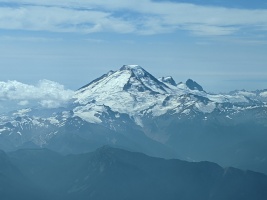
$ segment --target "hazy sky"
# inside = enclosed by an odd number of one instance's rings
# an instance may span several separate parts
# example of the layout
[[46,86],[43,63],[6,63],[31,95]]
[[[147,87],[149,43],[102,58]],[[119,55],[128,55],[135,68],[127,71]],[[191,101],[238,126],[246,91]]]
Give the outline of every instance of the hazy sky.
[[43,79],[55,81],[70,89],[74,90],[109,71],[118,69],[125,64],[139,64],[156,77],[171,75],[178,82],[192,78],[203,86],[205,90],[214,92],[241,89],[253,90],[267,88],[267,4],[265,0],[206,0],[204,5],[200,0],[167,1],[163,0],[112,0],[108,1],[100,0],[10,0],[4,1],[0,0],[0,64],[1,68],[0,79],[2,86],[8,88],[17,81],[25,84],[38,86]]

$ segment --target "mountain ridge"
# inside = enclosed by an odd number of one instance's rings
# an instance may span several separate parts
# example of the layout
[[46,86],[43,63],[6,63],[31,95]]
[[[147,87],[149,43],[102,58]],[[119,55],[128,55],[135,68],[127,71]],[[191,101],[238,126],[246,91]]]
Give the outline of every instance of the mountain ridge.
[[223,168],[214,163],[206,162],[190,162],[174,159],[169,160],[158,158],[148,156],[142,153],[131,152],[121,149],[104,146],[93,152],[83,154],[62,156],[47,150],[37,150],[27,149],[14,152],[8,153],[8,157],[17,168],[37,186],[43,189],[41,194],[46,194],[47,198],[43,199],[88,199],[89,196],[91,200],[106,199],[137,199],[144,198],[150,200],[164,199],[173,200],[178,198],[186,200],[201,199],[219,200],[232,199],[238,200],[255,199],[262,200],[266,198],[267,176],[263,174],[249,171],[243,171],[233,168]]

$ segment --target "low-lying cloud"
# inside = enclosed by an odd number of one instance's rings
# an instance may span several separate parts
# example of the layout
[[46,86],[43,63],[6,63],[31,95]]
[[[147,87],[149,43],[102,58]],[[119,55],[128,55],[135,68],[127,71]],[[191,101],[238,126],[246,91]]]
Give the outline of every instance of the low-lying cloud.
[[17,102],[18,105],[22,106],[26,106],[32,101],[37,101],[39,105],[40,105],[46,108],[54,108],[62,106],[66,103],[73,97],[74,91],[70,90],[64,88],[64,86],[56,82],[51,81],[47,80],[40,80],[37,85],[32,85],[26,84],[16,81],[0,82],[0,101],[3,102],[8,101],[12,101]]

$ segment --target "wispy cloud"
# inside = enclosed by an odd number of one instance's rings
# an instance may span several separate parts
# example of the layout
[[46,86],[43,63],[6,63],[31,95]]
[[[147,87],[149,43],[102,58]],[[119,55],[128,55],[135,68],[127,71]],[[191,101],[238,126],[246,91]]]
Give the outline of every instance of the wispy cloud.
[[156,2],[149,0],[132,1],[128,0],[99,1],[93,0],[88,1],[80,0],[75,1],[71,0],[45,0],[34,1],[32,0],[11,0],[0,8],[0,28],[5,29],[34,30],[42,31],[65,32],[79,32],[83,33],[102,32],[130,33],[141,34],[156,34],[181,30],[187,30],[197,35],[206,36],[230,35],[249,27],[255,30],[263,31],[267,31],[267,10],[232,9],[228,8],[195,5],[191,4],[166,2]]
[[62,39],[60,38],[56,38],[40,37],[36,37],[20,36],[0,36],[0,41],[10,41],[27,42],[53,42],[62,41]]
[[18,105],[22,105],[23,106],[27,105],[30,101],[38,101],[41,106],[49,108],[53,108],[58,107],[63,105],[71,99],[74,93],[72,90],[68,90],[64,88],[64,86],[56,82],[51,81],[47,80],[42,80],[36,85],[30,85],[15,81],[0,82],[0,101],[7,101],[14,100],[18,102]]
[[80,32],[87,33],[109,31],[119,32],[120,33],[131,32],[133,28],[131,24],[117,18],[112,17],[110,13],[98,11],[87,11],[56,7],[27,6],[17,8],[5,7],[0,8],[0,28],[4,29],[21,30],[43,31],[66,32]]

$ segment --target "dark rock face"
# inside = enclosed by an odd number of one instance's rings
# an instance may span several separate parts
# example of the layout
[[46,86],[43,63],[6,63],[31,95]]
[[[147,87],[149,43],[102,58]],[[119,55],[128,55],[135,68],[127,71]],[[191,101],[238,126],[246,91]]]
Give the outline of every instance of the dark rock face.
[[196,82],[191,79],[188,79],[186,82],[187,87],[192,90],[196,90],[203,91],[202,85],[201,87],[197,82]]

